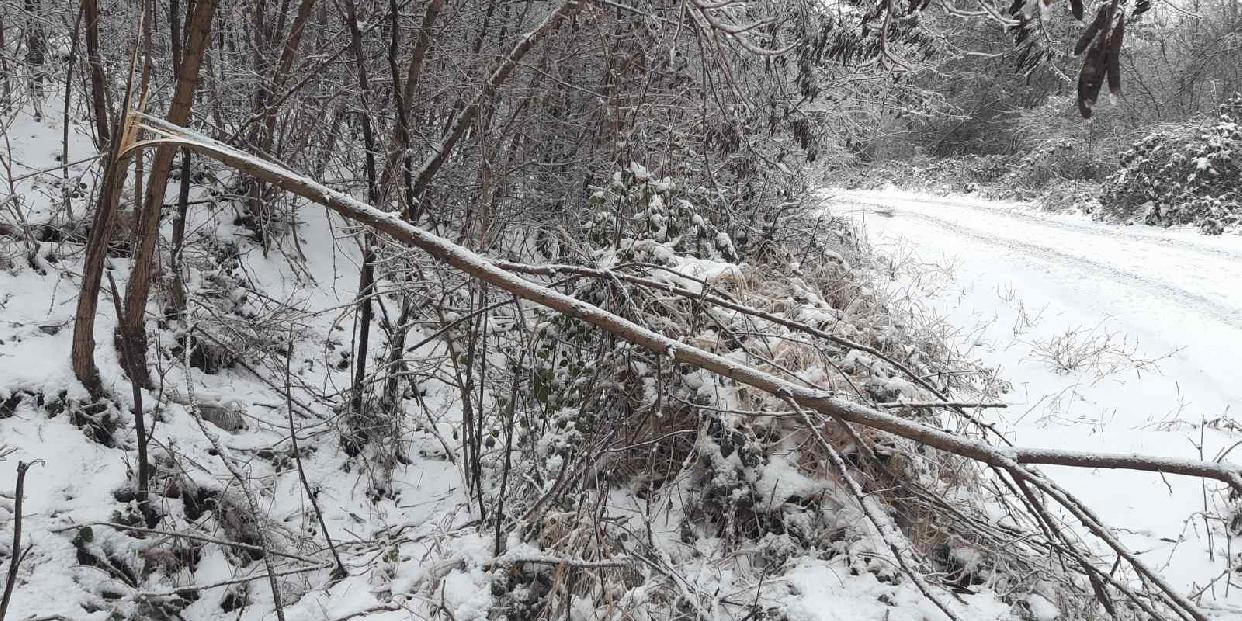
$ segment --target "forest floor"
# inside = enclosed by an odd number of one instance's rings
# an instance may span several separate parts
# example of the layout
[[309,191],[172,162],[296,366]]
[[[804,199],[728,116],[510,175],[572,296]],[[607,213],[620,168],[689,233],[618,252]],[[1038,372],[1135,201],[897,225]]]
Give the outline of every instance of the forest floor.
[[[1242,394],[1242,235],[1202,236],[1198,231],[1095,223],[1080,215],[1053,215],[1018,204],[890,191],[830,191],[826,192],[830,212],[855,219],[875,249],[890,262],[892,296],[941,319],[952,341],[997,370],[997,380],[1011,383],[1006,410],[994,410],[988,419],[1020,445],[1211,459],[1232,450],[1242,437],[1238,408]],[[1237,557],[1220,519],[1223,501],[1195,479],[1129,472],[1046,468],[1051,476],[1089,503],[1107,523],[1119,529],[1128,544],[1183,589],[1202,594],[1201,605],[1228,618],[1242,618],[1242,588],[1221,577]]]

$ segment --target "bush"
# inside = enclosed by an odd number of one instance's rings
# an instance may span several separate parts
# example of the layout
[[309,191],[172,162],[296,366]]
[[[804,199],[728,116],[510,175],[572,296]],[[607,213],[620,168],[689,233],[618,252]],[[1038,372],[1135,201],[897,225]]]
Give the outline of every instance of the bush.
[[1209,124],[1189,123],[1167,126],[1139,140],[1122,157],[1120,169],[1106,180],[1102,193],[1099,217],[1106,220],[1164,225],[1195,225],[1207,233],[1218,234],[1242,221],[1242,129],[1238,123],[1242,118],[1242,95],[1235,95],[1230,102],[1222,106],[1217,120]]
[[1055,182],[1092,181],[1102,177],[1106,168],[1103,162],[1089,149],[1084,149],[1082,144],[1078,141],[1066,138],[1053,138],[1036,145],[1014,163],[1011,171],[1006,175],[1004,185],[1015,192],[1042,190]]
[[1045,203],[1042,196],[1064,186],[1099,182],[1116,163],[1114,154],[1125,144],[1118,139],[1120,121],[1116,115],[1099,115],[1086,127],[1075,111],[1074,103],[1068,97],[1052,97],[1041,106],[1019,112],[1015,116],[1018,150],[1013,157],[1010,170],[1001,183],[1002,195],[1008,198],[1035,199],[1056,210],[1061,205]]
[[929,190],[970,193],[982,186],[993,184],[1004,176],[1009,168],[1010,157],[995,155],[967,155],[955,157],[938,158],[923,156],[902,160],[891,160],[868,167],[838,170],[829,172],[826,177],[829,182],[850,189],[881,189],[891,185],[904,190]]

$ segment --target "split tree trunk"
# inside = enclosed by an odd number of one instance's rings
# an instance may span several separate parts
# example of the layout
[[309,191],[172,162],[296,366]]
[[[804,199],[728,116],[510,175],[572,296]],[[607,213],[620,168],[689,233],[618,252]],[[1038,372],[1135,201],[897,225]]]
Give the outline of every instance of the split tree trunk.
[[[121,149],[125,141],[125,136],[131,129],[125,126],[115,128],[121,133],[111,145],[104,169],[102,186],[86,245],[82,281],[76,310],[71,355],[72,366],[76,377],[88,391],[92,398],[97,400],[103,397],[105,393],[100,375],[94,360],[95,345],[94,326],[100,288],[109,244],[115,224],[115,216],[127,171],[126,160],[121,155]],[[129,106],[129,92],[123,104],[126,110]]]
[[91,101],[97,140],[101,147],[107,145],[110,139],[109,106],[103,62],[99,50],[99,25],[100,17],[98,0],[82,0],[83,15],[85,23],[85,39],[88,63],[90,68]]
[[[162,146],[156,149],[147,185],[145,199],[138,221],[138,243],[126,289],[124,315],[121,321],[121,334],[132,341],[126,350],[139,358],[126,366],[139,376],[130,378],[149,389],[152,385],[146,363],[145,309],[149,296],[159,230],[160,217],[167,188],[167,182],[177,147]],[[216,0],[197,0],[190,22],[190,34],[167,117],[168,122],[182,126],[188,124],[202,60],[208,47]]]

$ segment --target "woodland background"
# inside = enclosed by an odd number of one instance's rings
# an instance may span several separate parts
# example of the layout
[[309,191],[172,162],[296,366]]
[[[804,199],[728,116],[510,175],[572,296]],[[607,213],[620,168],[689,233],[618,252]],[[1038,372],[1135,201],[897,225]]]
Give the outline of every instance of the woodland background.
[[1206,618],[1204,594],[1176,589],[1035,465],[1143,470],[1204,478],[1204,525],[1229,541],[1240,477],[1224,463],[1014,448],[982,418],[1006,390],[1005,380],[947,347],[941,331],[880,292],[887,274],[846,222],[817,205],[818,184],[903,185],[1043,197],[1045,205],[1079,204],[1104,218],[1226,230],[1238,221],[1239,3],[1109,5],[1129,31],[1120,57],[1124,94],[1084,123],[1074,103],[1083,61],[1070,51],[1085,27],[1065,7],[917,2],[668,2],[452,0],[0,0],[0,103],[3,169],[0,446],[19,464],[16,490],[5,502],[7,580],[0,619],[819,618],[829,609],[851,618]]

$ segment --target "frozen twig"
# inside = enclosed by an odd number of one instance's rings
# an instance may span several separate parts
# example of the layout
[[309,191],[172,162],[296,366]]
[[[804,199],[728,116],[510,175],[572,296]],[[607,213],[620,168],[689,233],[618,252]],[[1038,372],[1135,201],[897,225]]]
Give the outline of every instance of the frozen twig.
[[265,548],[251,544],[222,539],[195,533],[181,532],[138,527],[111,522],[96,521],[73,524],[65,527],[55,529],[51,532],[61,532],[80,528],[86,526],[100,526],[144,534],[183,539],[215,544],[254,552],[265,553],[307,563],[321,563],[322,561],[295,554]]
[[991,426],[976,419],[964,411],[960,405],[950,402],[946,396],[925,378],[916,373],[905,364],[872,347],[844,338],[821,329],[725,298],[707,292],[707,283],[701,282],[703,289],[698,292],[661,281],[612,271],[564,264],[534,265],[498,260],[495,264],[503,269],[521,273],[540,275],[572,274],[596,278],[615,278],[629,283],[663,291],[765,320],[795,331],[826,340],[839,346],[871,355],[891,365],[916,384],[940,400],[940,407],[951,408],[981,428],[993,432],[999,439],[1004,437]]
[[[164,597],[180,597],[200,591],[245,583],[266,578],[270,582],[274,582],[276,578],[327,569],[333,566],[326,564],[320,564],[306,567],[302,567],[283,570],[279,572],[274,572],[221,581],[204,585],[196,585],[178,588],[171,591],[159,592],[144,592],[138,593],[139,596],[151,598]],[[283,618],[283,609],[278,607],[280,614]]]
[[267,578],[272,594],[274,607],[279,621],[286,621],[276,572],[271,559],[272,554],[262,525],[259,521],[260,508],[246,478],[241,472],[217,437],[209,431],[197,406],[192,405],[188,408],[201,433],[211,445],[238,485],[246,501],[253,518],[256,522],[255,529],[263,562],[267,571]]
[[297,439],[297,433],[293,413],[292,387],[291,376],[291,362],[293,354],[293,332],[291,327],[285,366],[285,375],[284,394],[286,401],[286,410],[290,434],[290,440],[298,475],[328,547],[331,552],[335,565],[332,576],[334,580],[344,579],[348,574],[342,562],[336,547],[332,540],[314,491],[312,489],[304,469]]
[[22,508],[26,473],[32,465],[42,461],[30,462],[18,462],[17,469],[17,476],[15,490],[13,533],[8,574],[6,578],[3,595],[0,599],[0,621],[4,621],[16,584],[16,579],[19,566],[23,553],[21,547],[22,523]]

